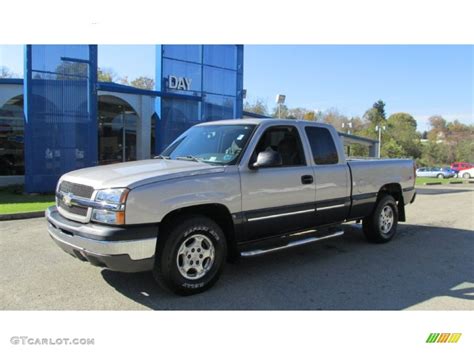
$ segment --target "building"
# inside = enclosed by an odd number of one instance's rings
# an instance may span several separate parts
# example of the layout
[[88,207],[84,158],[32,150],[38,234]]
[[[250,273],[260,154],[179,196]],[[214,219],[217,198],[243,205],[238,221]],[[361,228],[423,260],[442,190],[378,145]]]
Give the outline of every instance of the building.
[[59,176],[72,170],[95,165],[149,158],[157,153],[187,128],[202,121],[242,117],[243,63],[243,45],[156,45],[154,89],[150,90],[97,80],[97,65],[98,47],[94,45],[26,45],[24,58],[25,64],[24,79],[0,79],[0,178],[3,184],[24,182],[26,192],[53,192]]
[[[0,79],[0,186],[17,183],[24,184],[26,192],[50,192],[54,190],[59,177],[68,171],[91,166],[149,158],[157,154],[187,128],[199,122],[222,119],[261,116],[243,111],[243,45],[156,45],[153,61],[154,85],[152,89],[140,89],[136,87],[98,80],[98,58],[100,47],[93,45],[26,45],[24,57],[24,79],[14,78]],[[378,141],[340,133],[345,145],[356,143],[368,146],[371,157],[377,155]],[[131,52],[135,46],[127,46]]]

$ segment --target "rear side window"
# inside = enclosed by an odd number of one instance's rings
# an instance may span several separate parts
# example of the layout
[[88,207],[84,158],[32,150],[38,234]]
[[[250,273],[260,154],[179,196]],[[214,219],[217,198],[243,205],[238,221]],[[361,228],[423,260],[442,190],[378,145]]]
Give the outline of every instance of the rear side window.
[[320,127],[309,127],[308,125],[305,129],[311,148],[313,157],[315,164],[321,165],[326,164],[338,164],[338,156],[335,144],[333,139],[328,129]]

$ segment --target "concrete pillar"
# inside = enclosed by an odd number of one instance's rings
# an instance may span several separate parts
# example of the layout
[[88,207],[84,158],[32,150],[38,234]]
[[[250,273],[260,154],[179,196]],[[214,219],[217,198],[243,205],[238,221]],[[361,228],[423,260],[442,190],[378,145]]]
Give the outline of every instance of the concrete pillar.
[[378,142],[369,146],[369,157],[378,157],[380,146]]
[[138,100],[138,104],[139,112],[138,111],[139,119],[137,123],[137,160],[144,159],[149,159],[151,156],[151,117],[154,111],[154,97],[145,96],[139,95],[141,96],[137,96]]

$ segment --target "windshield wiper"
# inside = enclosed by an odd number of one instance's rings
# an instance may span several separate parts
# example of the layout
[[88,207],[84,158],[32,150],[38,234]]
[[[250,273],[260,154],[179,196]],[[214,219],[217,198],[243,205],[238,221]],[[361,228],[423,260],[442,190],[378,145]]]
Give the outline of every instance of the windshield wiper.
[[154,155],[153,159],[168,159],[169,161],[170,157],[169,156],[159,155],[155,156]]
[[199,158],[195,157],[191,155],[186,155],[188,156],[181,156],[174,158],[177,160],[184,160],[189,161],[202,162],[203,160]]

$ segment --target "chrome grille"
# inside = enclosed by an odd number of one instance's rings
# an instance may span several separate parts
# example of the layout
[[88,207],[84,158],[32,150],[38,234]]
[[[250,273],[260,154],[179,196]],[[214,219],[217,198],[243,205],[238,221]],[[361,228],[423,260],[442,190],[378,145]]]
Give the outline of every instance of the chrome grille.
[[64,210],[70,213],[75,214],[82,216],[87,216],[87,208],[82,207],[78,206],[72,206],[70,207],[65,204],[64,203],[62,200],[59,200],[58,203],[59,206]]
[[91,198],[94,190],[91,186],[73,183],[66,181],[62,181],[59,188],[59,191],[69,193],[71,193],[76,196],[87,198]]
[[[76,196],[90,199],[92,197],[94,190],[91,186],[73,183],[68,181],[62,181],[59,187],[59,191],[66,193],[70,193]],[[83,217],[87,216],[88,209],[86,207],[76,206],[69,206],[65,204],[62,200],[58,199],[58,206],[65,211],[69,213],[78,215]]]

